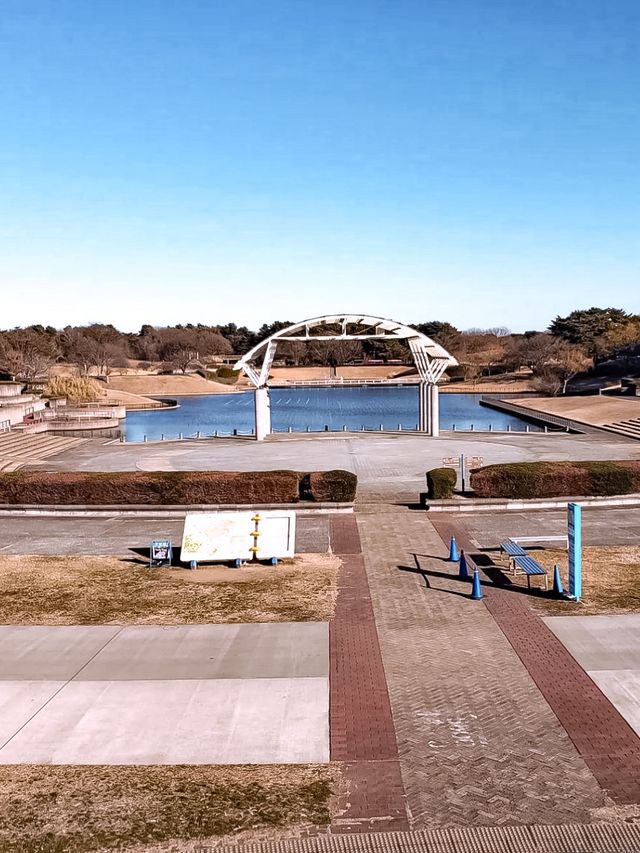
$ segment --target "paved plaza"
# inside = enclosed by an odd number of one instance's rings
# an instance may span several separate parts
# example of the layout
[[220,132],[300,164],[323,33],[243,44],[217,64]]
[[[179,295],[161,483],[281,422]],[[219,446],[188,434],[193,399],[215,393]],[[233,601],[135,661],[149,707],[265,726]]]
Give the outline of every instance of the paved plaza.
[[482,458],[485,464],[542,460],[640,459],[640,442],[602,433],[580,435],[532,433],[506,434],[501,435],[443,432],[440,438],[397,434],[353,434],[343,437],[336,435],[284,436],[261,442],[243,439],[199,440],[129,445],[94,440],[33,466],[41,470],[121,471],[126,470],[166,471],[179,470],[324,470],[336,468],[352,471],[358,475],[358,501],[415,502],[419,493],[426,489],[425,472],[442,464],[443,458],[462,454]]
[[328,627],[326,623],[282,623],[241,625],[139,626],[1,627],[0,632],[0,764],[261,764],[326,762],[329,758],[329,684]]
[[[537,458],[640,458],[640,445],[598,435],[448,436],[438,440],[386,435],[273,440],[262,444],[218,441],[145,446],[105,445],[96,456],[87,444],[40,465],[51,470],[188,469],[346,468],[359,474],[359,495],[355,514],[298,513],[296,551],[334,553],[342,560],[335,618],[330,623],[176,627],[0,628],[1,763],[218,763],[335,762],[341,773],[332,833],[412,830],[418,846],[428,837],[444,851],[456,848],[456,838],[432,833],[459,832],[468,850],[565,851],[577,837],[585,850],[640,849],[639,832],[617,847],[623,820],[640,821],[640,616],[539,618],[526,598],[493,586],[483,574],[485,600],[476,602],[447,559],[446,541],[453,531],[470,551],[496,548],[505,536],[562,536],[566,531],[566,510],[432,514],[415,507],[427,469],[462,451],[491,462]],[[182,519],[60,516],[42,518],[13,515],[0,520],[0,554],[113,554],[131,558],[157,536],[181,537]],[[584,511],[584,540],[587,545],[639,544],[640,516],[636,508],[593,508]],[[616,822],[611,837],[598,834],[603,820]]]

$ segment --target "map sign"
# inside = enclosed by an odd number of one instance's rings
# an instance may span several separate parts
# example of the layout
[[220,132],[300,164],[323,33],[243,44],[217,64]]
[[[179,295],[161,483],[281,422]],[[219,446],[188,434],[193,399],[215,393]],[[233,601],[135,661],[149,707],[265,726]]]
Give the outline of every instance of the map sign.
[[295,545],[295,512],[287,510],[249,511],[203,513],[188,513],[185,517],[181,555],[181,562],[203,562],[207,561],[250,560],[255,555],[257,559],[293,557]]

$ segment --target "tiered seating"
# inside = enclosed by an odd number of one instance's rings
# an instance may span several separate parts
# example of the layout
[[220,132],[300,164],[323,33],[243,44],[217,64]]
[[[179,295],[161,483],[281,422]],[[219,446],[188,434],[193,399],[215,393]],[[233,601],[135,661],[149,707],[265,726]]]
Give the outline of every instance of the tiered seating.
[[45,433],[32,435],[26,435],[20,430],[13,430],[0,433],[0,471],[11,471],[16,470],[29,463],[38,462],[71,448],[85,443],[87,439],[53,435]]

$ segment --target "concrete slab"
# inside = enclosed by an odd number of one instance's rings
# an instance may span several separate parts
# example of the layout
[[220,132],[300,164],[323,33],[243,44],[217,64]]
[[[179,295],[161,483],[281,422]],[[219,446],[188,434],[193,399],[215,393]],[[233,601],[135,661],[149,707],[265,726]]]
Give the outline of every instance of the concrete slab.
[[134,626],[123,628],[115,638],[81,670],[75,680],[103,680],[261,678],[324,677],[329,675],[328,623],[272,623],[268,624],[231,624],[175,626]]
[[640,736],[640,613],[618,615],[550,617],[543,619],[549,627],[634,730]]
[[589,672],[590,676],[640,737],[640,669],[637,670],[602,670]]
[[548,617],[544,621],[586,671],[640,669],[640,613],[628,614],[592,616],[570,616]]
[[118,626],[1,626],[0,631],[0,680],[53,681],[65,681],[70,679],[122,629]]
[[0,747],[13,737],[55,694],[66,682],[19,680],[21,681],[0,681]]
[[328,762],[329,758],[328,707],[328,678],[297,678],[293,679],[220,679],[214,680],[73,682],[67,685],[0,750],[0,764],[29,763],[67,764],[187,764],[284,763]]
[[[184,519],[125,518],[117,517],[101,518],[37,517],[21,516],[3,518],[0,527],[0,553],[13,554],[60,554],[77,555],[101,553],[132,557],[134,549],[148,549],[150,542],[154,539],[170,538],[175,544],[181,541]],[[326,515],[300,514],[297,519],[296,530],[296,552],[301,553],[325,553],[329,550],[328,519]]]

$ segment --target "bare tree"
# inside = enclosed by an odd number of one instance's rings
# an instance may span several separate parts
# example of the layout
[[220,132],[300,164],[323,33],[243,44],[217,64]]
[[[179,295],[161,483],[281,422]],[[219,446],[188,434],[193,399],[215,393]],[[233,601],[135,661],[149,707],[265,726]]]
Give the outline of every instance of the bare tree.
[[5,372],[17,379],[22,379],[28,381],[47,377],[49,370],[56,360],[58,353],[58,348],[55,340],[52,336],[39,333],[31,329],[16,329],[11,331],[3,332],[0,336],[0,365]]

